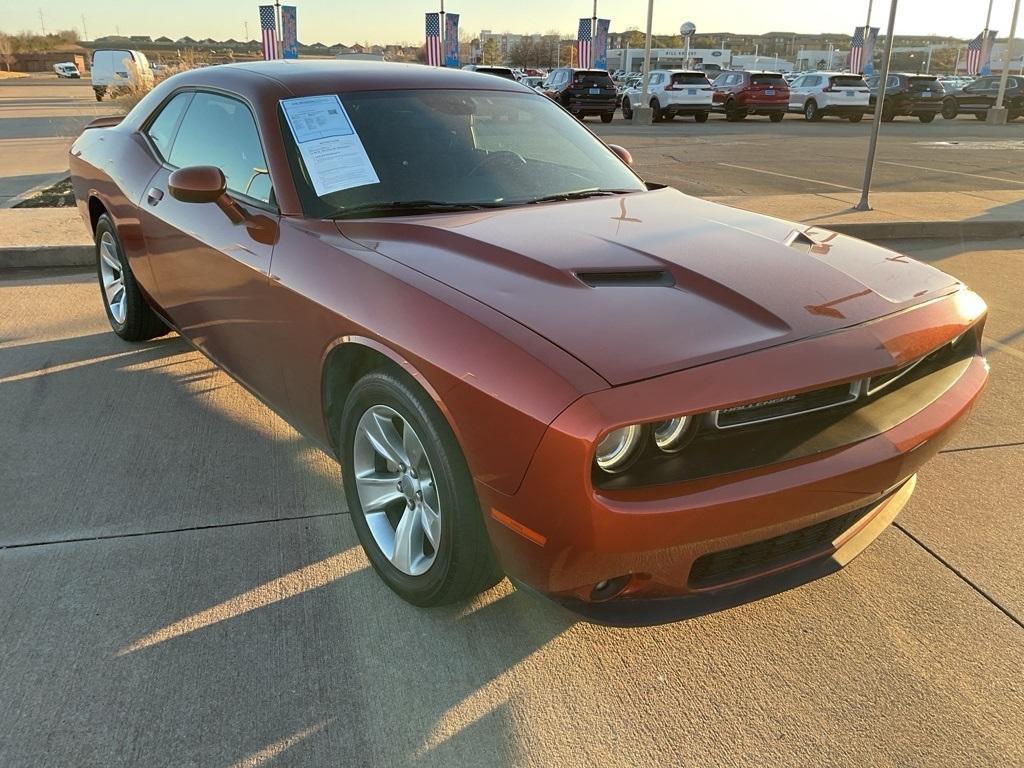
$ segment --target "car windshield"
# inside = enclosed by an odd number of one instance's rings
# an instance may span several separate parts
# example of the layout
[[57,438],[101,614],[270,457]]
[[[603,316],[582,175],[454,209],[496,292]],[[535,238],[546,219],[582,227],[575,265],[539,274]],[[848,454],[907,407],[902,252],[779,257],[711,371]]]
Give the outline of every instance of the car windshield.
[[444,206],[491,207],[598,194],[639,192],[647,189],[639,178],[613,153],[574,118],[545,97],[532,93],[473,90],[410,90],[340,94],[340,98],[379,181],[318,196],[286,121],[282,122],[285,142],[297,187],[307,215],[322,219],[357,214],[378,215],[431,212]]

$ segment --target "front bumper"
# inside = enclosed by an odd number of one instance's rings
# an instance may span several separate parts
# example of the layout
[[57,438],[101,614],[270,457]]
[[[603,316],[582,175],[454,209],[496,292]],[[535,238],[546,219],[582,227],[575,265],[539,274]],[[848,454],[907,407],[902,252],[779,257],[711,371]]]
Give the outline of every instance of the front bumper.
[[[970,410],[987,380],[987,363],[979,354],[969,359],[958,378],[941,395],[902,422],[865,440],[789,461],[681,482],[617,490],[594,488],[590,468],[593,446],[603,429],[628,423],[655,420],[779,393],[851,379],[898,365],[978,324],[984,309],[980,302],[964,301],[965,290],[915,309],[844,331],[589,395],[572,404],[548,429],[518,492],[510,497],[478,485],[488,529],[496,551],[509,577],[598,622],[635,624],[657,623],[729,607],[828,574],[848,562],[889,523],[909,497],[917,470],[943,446]],[[731,557],[728,551],[749,552],[753,546],[822,526],[854,512],[848,525],[810,547],[791,549],[789,558],[765,558],[743,568],[698,574],[711,556]],[[604,601],[595,585],[620,577],[621,591]]]

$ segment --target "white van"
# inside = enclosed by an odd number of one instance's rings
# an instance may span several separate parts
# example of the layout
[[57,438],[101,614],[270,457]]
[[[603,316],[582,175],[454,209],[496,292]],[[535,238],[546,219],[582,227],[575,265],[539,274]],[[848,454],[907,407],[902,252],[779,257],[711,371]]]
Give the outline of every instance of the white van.
[[133,79],[148,86],[153,85],[154,77],[147,58],[141,51],[120,49],[97,49],[93,54],[91,72],[91,82],[98,102],[109,92],[130,88]]
[[58,63],[53,65],[54,72],[61,78],[72,78],[77,79],[81,77],[81,76],[76,64],[69,62],[65,62],[63,63]]

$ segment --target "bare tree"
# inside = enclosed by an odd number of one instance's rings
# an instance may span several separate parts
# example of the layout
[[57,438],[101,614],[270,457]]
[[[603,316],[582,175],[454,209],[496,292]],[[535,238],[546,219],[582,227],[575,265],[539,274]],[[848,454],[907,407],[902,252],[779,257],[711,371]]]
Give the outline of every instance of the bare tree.
[[5,33],[0,32],[0,60],[2,60],[8,72],[10,72],[13,62],[13,42],[10,36]]

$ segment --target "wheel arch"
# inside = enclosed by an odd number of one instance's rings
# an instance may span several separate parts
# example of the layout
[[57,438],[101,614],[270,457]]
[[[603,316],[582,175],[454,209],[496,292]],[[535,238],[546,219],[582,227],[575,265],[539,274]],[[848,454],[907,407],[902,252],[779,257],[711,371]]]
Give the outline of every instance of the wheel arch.
[[95,193],[89,195],[87,204],[91,231],[95,233],[99,217],[104,214],[111,216],[110,211]]
[[439,409],[455,435],[460,445],[464,443],[455,420],[438,392],[418,369],[397,351],[383,343],[367,337],[346,334],[330,344],[324,354],[321,369],[321,407],[325,432],[336,458],[341,459],[340,447],[337,443],[337,429],[345,403],[352,388],[361,377],[374,370],[389,369],[402,373],[418,385],[431,399]]

